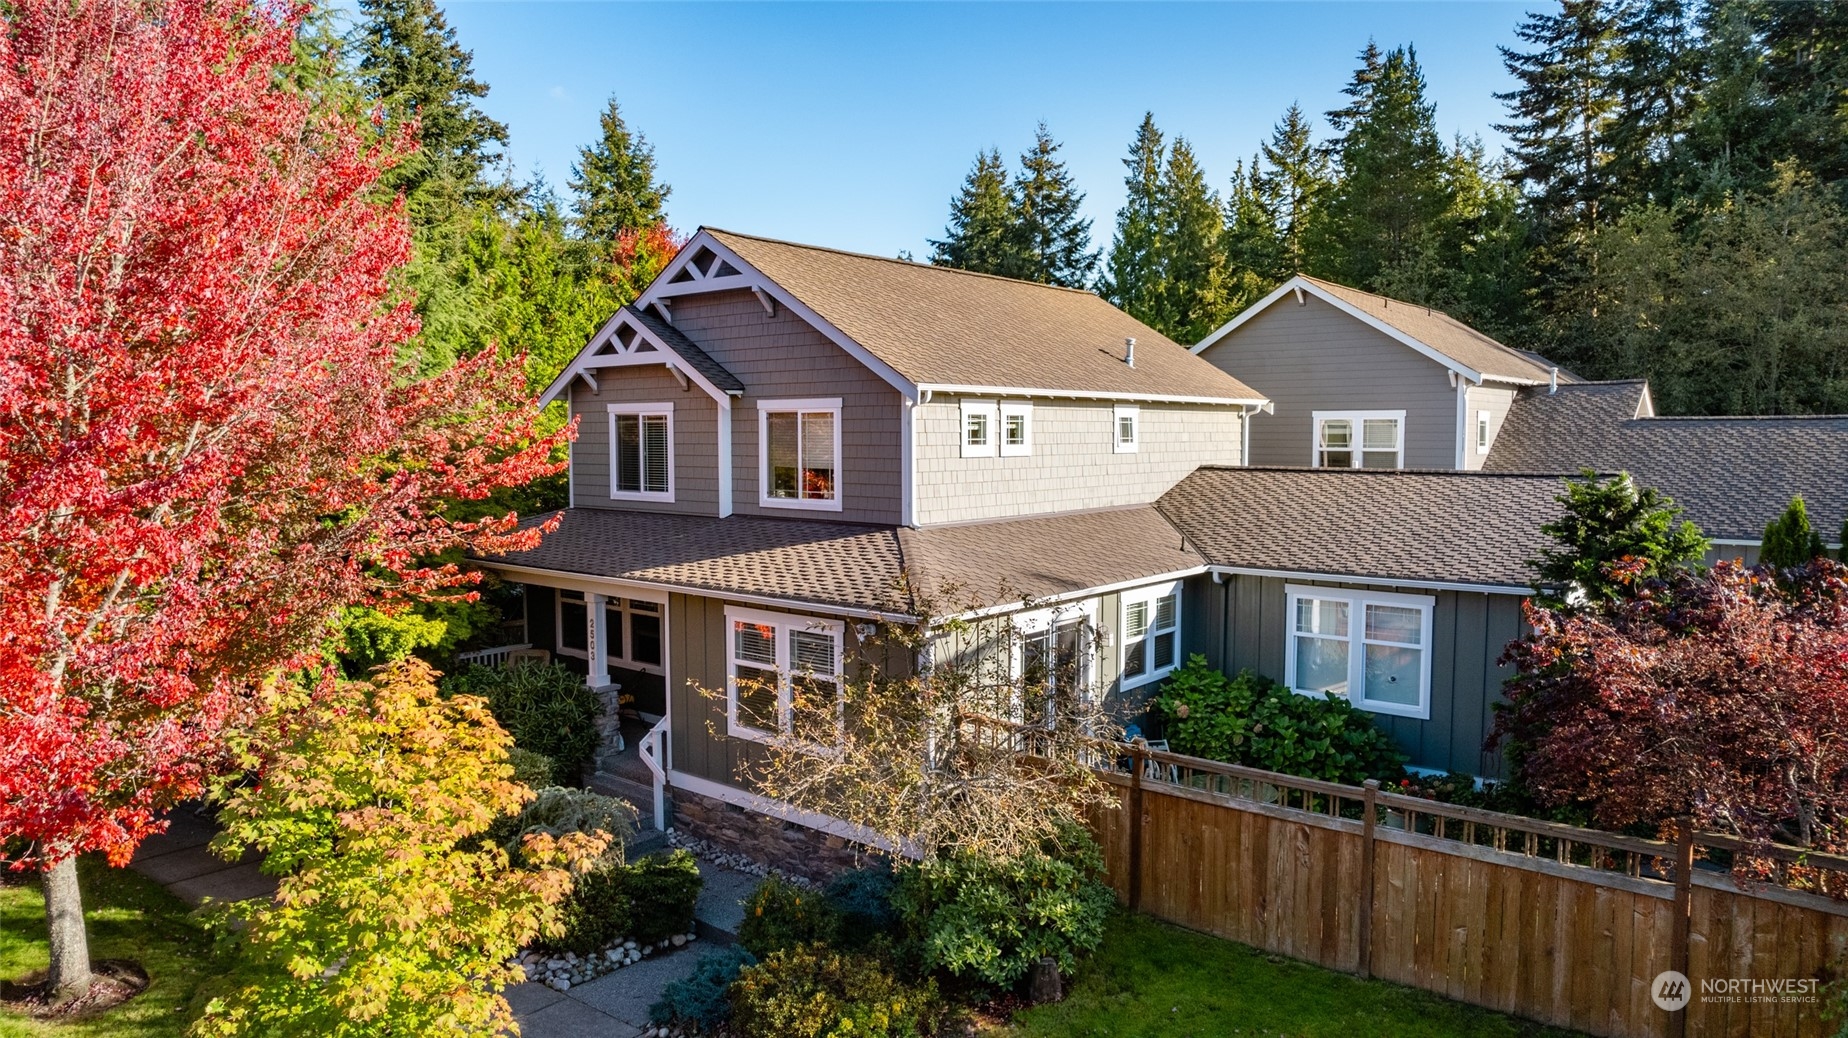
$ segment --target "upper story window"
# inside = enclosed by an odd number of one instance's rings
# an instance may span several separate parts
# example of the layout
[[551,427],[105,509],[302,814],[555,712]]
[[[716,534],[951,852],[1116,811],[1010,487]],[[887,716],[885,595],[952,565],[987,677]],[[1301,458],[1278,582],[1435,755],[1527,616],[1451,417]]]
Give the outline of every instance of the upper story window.
[[1118,404],[1113,407],[1113,429],[1114,449],[1116,453],[1135,453],[1139,451],[1140,434],[1139,407],[1135,405]]
[[844,624],[834,620],[727,607],[728,653],[727,688],[727,732],[733,736],[763,741],[787,736],[822,745],[838,743],[843,714],[843,668]]
[[759,401],[760,504],[766,507],[842,510],[839,495],[839,474],[841,466],[841,402],[839,398],[818,400]]
[[1126,591],[1122,597],[1122,636],[1124,659],[1122,681],[1124,688],[1159,679],[1173,671],[1180,662],[1180,591],[1178,583]]
[[1428,719],[1430,715],[1430,651],[1433,597],[1302,586],[1287,586],[1287,613],[1292,625],[1286,649],[1286,683],[1296,691],[1313,694],[1326,692],[1347,697],[1354,705],[1374,712]]
[[608,405],[610,425],[610,497],[619,500],[674,500],[673,464],[672,403],[644,404],[612,404]]
[[1490,448],[1491,428],[1491,412],[1486,410],[1478,410],[1476,421],[1476,453],[1481,454],[1487,454]]
[[1403,468],[1405,411],[1359,411],[1347,412],[1317,411],[1313,413],[1315,467],[1388,469]]
[[961,457],[986,457],[996,454],[997,432],[997,411],[995,401],[963,400],[959,408],[961,427]]
[[1003,402],[1000,406],[1000,452],[1002,456],[1029,456],[1032,451],[1032,404],[1027,402]]

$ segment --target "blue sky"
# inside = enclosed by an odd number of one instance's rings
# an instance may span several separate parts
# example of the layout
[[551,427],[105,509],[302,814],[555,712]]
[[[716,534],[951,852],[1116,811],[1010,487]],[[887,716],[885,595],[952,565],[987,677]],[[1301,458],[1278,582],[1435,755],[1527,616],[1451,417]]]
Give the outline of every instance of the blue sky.
[[491,91],[482,108],[511,127],[511,157],[522,177],[540,171],[562,191],[577,148],[594,137],[603,102],[614,94],[629,121],[655,145],[662,175],[672,186],[669,219],[684,231],[702,224],[886,255],[909,249],[922,259],[944,223],[949,200],[979,149],[997,145],[1011,159],[1030,143],[1036,121],[1046,120],[1086,196],[1095,242],[1105,246],[1123,193],[1121,159],[1145,109],[1165,132],[1187,136],[1221,189],[1293,99],[1315,114],[1335,106],[1366,41],[1416,44],[1443,132],[1479,134],[1498,147],[1491,125],[1504,115],[1491,93],[1509,86],[1495,46],[1510,43],[1527,6],[1519,3],[958,4],[504,3],[447,1],[443,7]]

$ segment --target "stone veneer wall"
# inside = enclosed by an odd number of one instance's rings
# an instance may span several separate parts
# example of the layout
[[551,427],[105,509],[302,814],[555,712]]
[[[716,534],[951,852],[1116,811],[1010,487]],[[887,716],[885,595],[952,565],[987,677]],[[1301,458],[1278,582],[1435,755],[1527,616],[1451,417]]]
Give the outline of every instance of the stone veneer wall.
[[798,823],[770,817],[739,806],[670,786],[674,827],[694,837],[785,871],[822,883],[838,873],[864,865],[879,857],[881,852]]

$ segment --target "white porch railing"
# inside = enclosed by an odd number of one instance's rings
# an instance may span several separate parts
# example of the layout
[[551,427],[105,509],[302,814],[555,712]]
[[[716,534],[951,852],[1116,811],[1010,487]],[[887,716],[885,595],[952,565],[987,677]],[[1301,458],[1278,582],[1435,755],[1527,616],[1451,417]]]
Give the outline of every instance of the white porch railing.
[[510,653],[531,648],[530,642],[497,646],[489,648],[458,653],[456,658],[459,665],[504,666]]
[[666,775],[664,763],[668,722],[665,716],[643,736],[638,746],[639,755],[650,770],[653,780],[653,796],[654,828],[658,831],[666,831],[665,795]]

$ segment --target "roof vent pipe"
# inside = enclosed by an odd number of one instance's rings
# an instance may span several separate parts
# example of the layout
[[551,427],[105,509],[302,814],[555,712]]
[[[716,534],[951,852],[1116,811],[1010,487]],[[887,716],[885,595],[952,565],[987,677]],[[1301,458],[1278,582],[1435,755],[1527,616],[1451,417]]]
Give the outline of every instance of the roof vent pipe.
[[1127,337],[1125,340],[1125,361],[1128,366],[1134,368],[1135,359],[1134,352],[1136,341],[1134,337]]
[[1550,371],[1549,395],[1556,394],[1558,385],[1558,366],[1553,366]]

